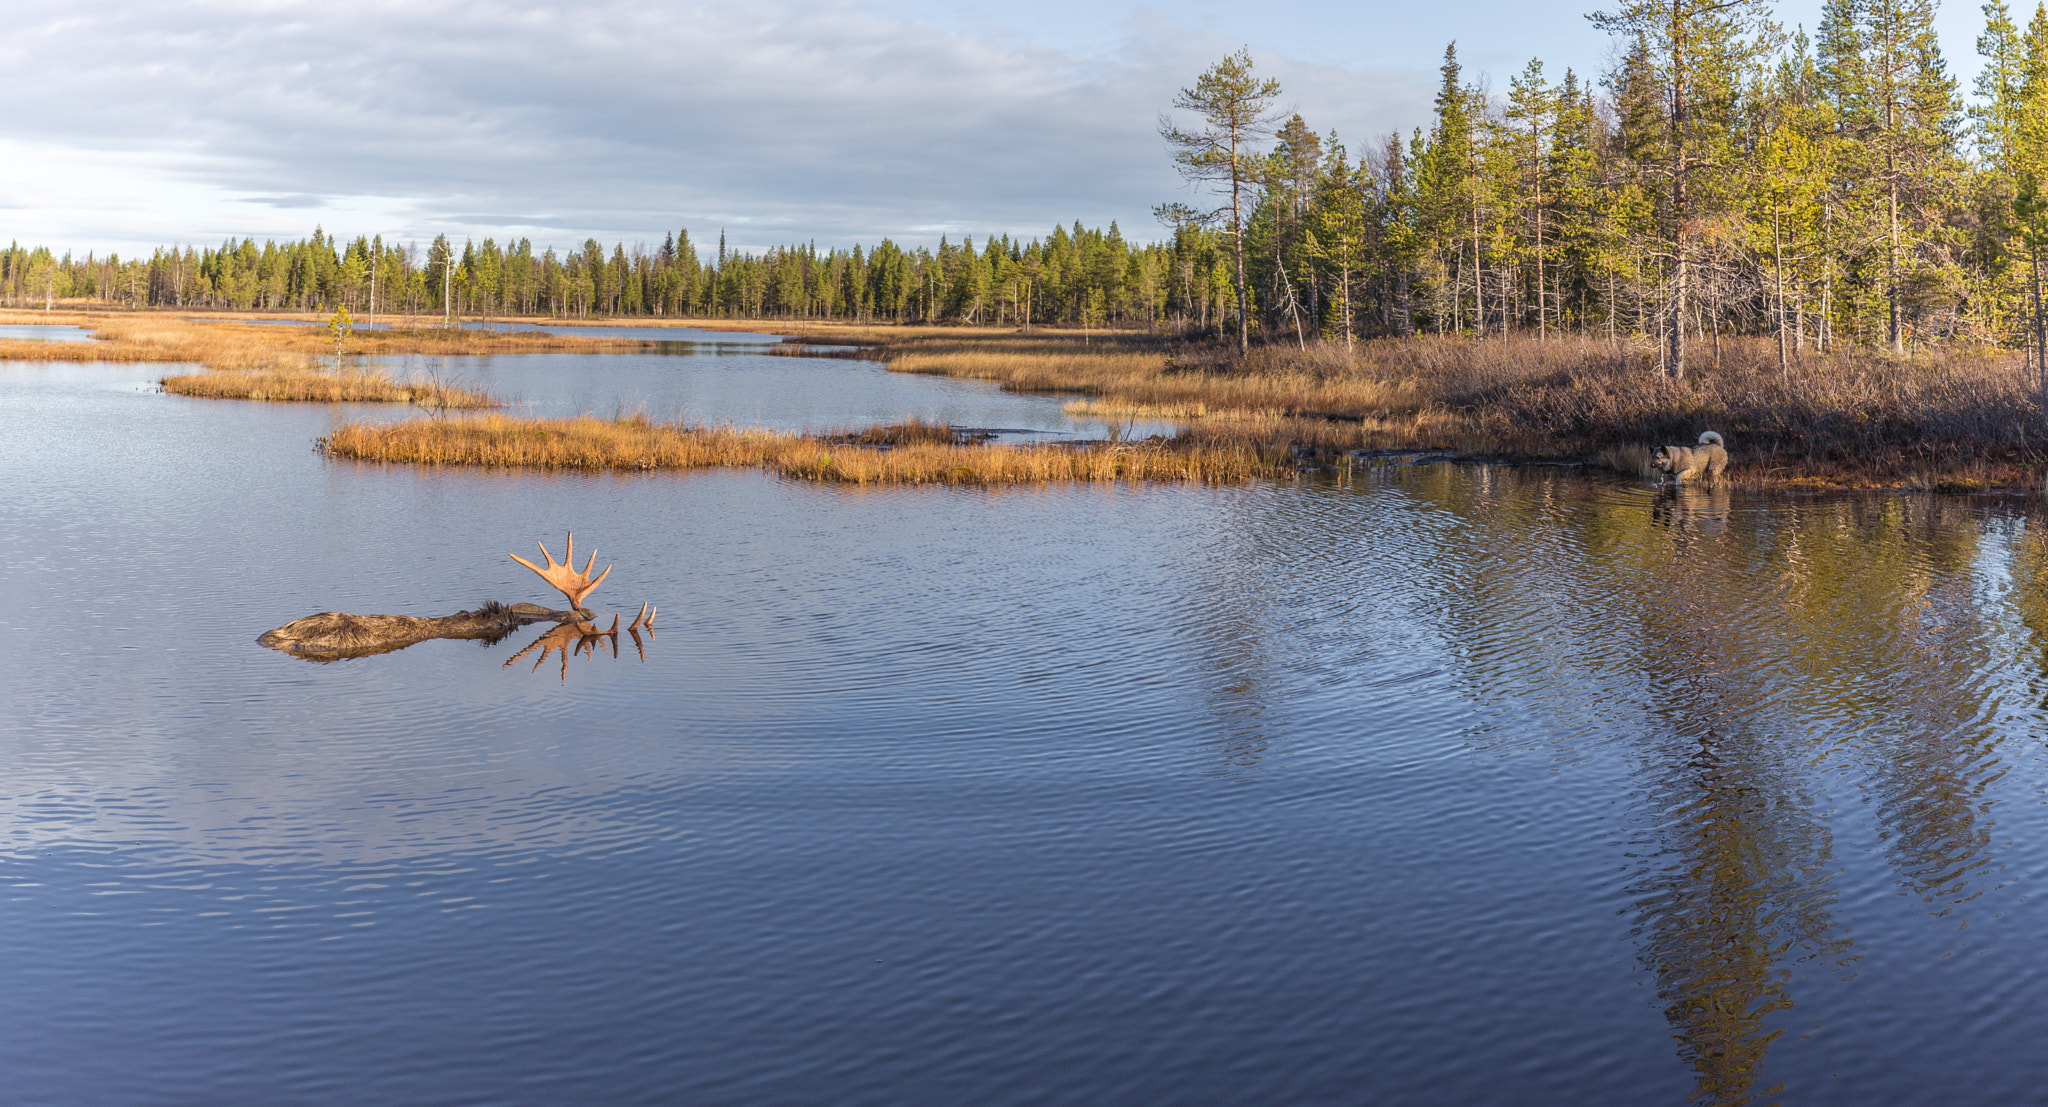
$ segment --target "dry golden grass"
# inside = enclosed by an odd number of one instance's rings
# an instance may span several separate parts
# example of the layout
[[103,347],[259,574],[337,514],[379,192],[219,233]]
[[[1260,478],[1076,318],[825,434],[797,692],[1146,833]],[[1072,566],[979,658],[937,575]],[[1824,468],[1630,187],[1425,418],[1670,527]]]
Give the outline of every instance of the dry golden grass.
[[1027,334],[913,334],[887,341],[883,354],[890,370],[993,381],[1014,392],[1075,393],[1088,397],[1085,413],[1093,416],[1180,419],[1249,414],[1350,418],[1416,409],[1421,400],[1411,385],[1354,374],[1338,375],[1316,372],[1317,367],[1279,363],[1249,367],[1225,364],[1213,358],[1190,362],[1187,351],[1174,352],[1153,336],[1111,332],[1087,334],[1058,332]]
[[[333,337],[321,324],[309,321],[303,326],[270,325],[223,320],[193,319],[158,313],[86,314],[0,312],[0,323],[43,322],[82,326],[94,331],[93,342],[59,343],[30,340],[0,340],[0,360],[42,361],[188,362],[216,370],[305,370],[335,356]],[[348,357],[416,354],[455,356],[532,352],[619,352],[647,348],[649,343],[625,339],[432,328],[352,332],[344,346]]]
[[635,340],[552,335],[529,332],[514,334],[451,329],[353,331],[346,340],[344,364],[337,368],[332,334],[315,322],[302,327],[193,319],[154,313],[114,314],[0,312],[0,322],[48,322],[89,327],[95,339],[82,344],[0,339],[0,361],[97,361],[193,363],[203,366],[206,372],[166,376],[162,383],[169,392],[211,398],[274,401],[409,403],[436,409],[497,406],[494,398],[458,385],[429,380],[395,380],[388,371],[363,365],[363,358],[398,355],[468,356],[549,351],[610,352],[644,349],[648,344]]
[[946,423],[932,422],[914,416],[896,424],[878,424],[856,431],[839,431],[822,436],[823,441],[834,444],[895,447],[909,445],[958,445],[962,436]]
[[[395,424],[345,423],[320,442],[329,457],[392,463],[560,470],[677,470],[711,468],[759,468],[790,478],[829,483],[878,484],[1032,485],[1065,482],[1153,481],[1231,483],[1292,472],[1290,461],[1245,443],[1174,442],[1084,447],[1061,445],[970,445],[933,441],[924,433],[908,435],[904,445],[887,448],[756,429],[656,423],[645,420],[538,419],[487,415],[450,419],[414,420]],[[887,428],[870,428],[864,435],[885,439]]]
[[[798,320],[635,320],[633,324],[763,331],[861,347],[894,370],[988,380],[1012,391],[1079,395],[1067,410],[1081,418],[1174,420],[1187,429],[1169,445],[1135,447],[1181,458],[1201,452],[1263,459],[1243,471],[1282,471],[1281,458],[1322,459],[1353,450],[1440,450],[1476,458],[1577,460],[1638,474],[1652,445],[1691,443],[1704,428],[1728,435],[1732,478],[1745,482],[1924,487],[2040,487],[2048,464],[2048,421],[2014,353],[1952,349],[1903,360],[1861,350],[1804,358],[1781,376],[1770,341],[1738,338],[1697,345],[1694,378],[1676,383],[1657,373],[1653,354],[1628,344],[1569,337],[1552,341],[1421,337],[1311,346],[1266,345],[1240,360],[1229,347],[1140,332],[852,324]],[[0,359],[184,361],[260,375],[218,385],[216,394],[279,396],[330,387],[347,374],[307,377],[296,387],[260,373],[306,374],[332,349],[323,329],[202,322],[153,314],[0,312],[0,322],[68,322],[95,328],[101,340],[87,344],[0,342]],[[631,341],[435,330],[356,334],[351,340],[362,354],[632,349]],[[971,447],[899,427],[888,438],[822,437],[834,457],[885,445],[898,475],[858,479],[930,480],[940,458],[902,469],[916,451],[1010,451],[1018,474],[1053,471],[1020,455],[1059,447]],[[578,446],[574,460],[440,460],[449,463],[633,468],[638,455]],[[1114,450],[1083,450],[1054,469],[1094,472]],[[758,432],[668,427],[673,439],[745,438]],[[804,476],[794,454],[747,463]],[[419,385],[385,382],[390,399],[411,403]],[[1194,479],[1238,479],[1201,463]],[[1016,480],[1106,479],[1062,474]]]
[[1723,338],[1718,356],[1709,342],[1694,348],[1696,371],[1687,382],[1670,381],[1656,371],[1654,355],[1624,343],[1589,340],[1419,338],[1364,341],[1350,352],[1335,344],[1259,347],[1241,361],[1227,348],[1134,333],[905,332],[881,337],[879,353],[894,370],[990,380],[1014,391],[1082,394],[1067,410],[1078,417],[1168,419],[1185,424],[1184,440],[1217,444],[1247,442],[1266,450],[1289,446],[1306,458],[1353,450],[1442,450],[1477,458],[1586,461],[1636,475],[1654,444],[1689,444],[1706,428],[1728,435],[1734,479],[1750,482],[1923,487],[2035,487],[2048,463],[2048,422],[2015,353],[1954,348],[1903,360],[1864,351],[1806,356],[1782,375],[1768,340]]
[[431,409],[467,409],[499,406],[497,399],[485,393],[438,381],[396,380],[383,370],[329,372],[314,369],[298,370],[235,369],[166,376],[161,382],[167,391],[195,397],[260,401],[404,403]]

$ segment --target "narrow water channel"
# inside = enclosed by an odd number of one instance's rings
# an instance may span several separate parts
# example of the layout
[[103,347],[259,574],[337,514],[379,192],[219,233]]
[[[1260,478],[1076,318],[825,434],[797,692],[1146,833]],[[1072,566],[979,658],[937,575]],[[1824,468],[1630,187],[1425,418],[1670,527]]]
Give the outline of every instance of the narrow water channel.
[[[2048,542],[2033,504],[1991,499],[1688,492],[1563,471],[1401,466],[1244,488],[835,489],[734,472],[591,477],[333,464],[309,448],[340,411],[165,396],[146,365],[1,364],[0,663],[0,1080],[7,1102],[1038,1103],[2029,1102],[2042,1086],[2048,849]],[[550,412],[617,407],[791,426],[901,418],[903,401],[871,365],[715,350],[693,356],[492,358],[462,372]],[[659,603],[657,635],[639,650],[511,660],[536,632],[317,665],[254,646],[258,632],[317,610],[443,614],[483,601],[555,598],[506,556],[571,531],[615,570],[591,601],[601,612]],[[1013,423],[1009,398],[977,384],[957,422]]]

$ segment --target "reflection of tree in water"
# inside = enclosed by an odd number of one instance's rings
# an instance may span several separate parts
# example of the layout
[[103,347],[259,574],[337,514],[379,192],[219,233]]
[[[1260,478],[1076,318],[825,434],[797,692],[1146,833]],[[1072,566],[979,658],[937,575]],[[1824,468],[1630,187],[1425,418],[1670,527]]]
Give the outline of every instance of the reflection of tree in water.
[[[1416,519],[1353,488],[1331,487],[1299,494],[1247,493],[1227,501],[1200,542],[1205,556],[1187,565],[1177,610],[1184,621],[1183,633],[1201,672],[1200,691],[1223,734],[1217,751],[1223,772],[1247,771],[1262,763],[1287,736],[1289,698],[1313,694],[1318,687],[1355,678],[1370,658],[1403,653],[1413,638],[1435,638],[1413,611],[1385,606],[1409,590],[1390,587],[1389,571],[1405,585],[1441,566],[1439,542]],[[1446,528],[1457,525],[1447,513],[1436,513]]]
[[[2000,671],[1978,586],[1983,532],[1967,506],[1929,497],[1756,498],[1725,486],[1660,492],[1542,472],[1491,470],[1486,482],[1447,467],[1399,479],[1417,510],[1377,534],[1371,571],[1317,582],[1369,594],[1376,580],[1399,578],[1374,629],[1420,624],[1480,717],[1465,733],[1475,751],[1539,742],[1566,756],[1600,743],[1626,751],[1637,783],[1637,871],[1630,883],[1638,951],[1702,1101],[1741,1105],[1778,1092],[1759,1085],[1768,1056],[1795,1017],[1793,982],[1802,965],[1854,963],[1859,950],[1834,914],[1837,876],[1831,789],[1867,788],[1899,883],[1946,912],[1980,894],[1994,856],[1985,794],[2000,771],[1998,736],[2015,730],[1991,681]],[[1301,617],[1306,592],[1271,576],[1334,525],[1247,518],[1287,536],[1296,548],[1232,539],[1233,552],[1205,570],[1198,592],[1211,671],[1266,674],[1264,685],[1218,684],[1219,703],[1245,691],[1254,720],[1304,638],[1322,632]],[[2048,658],[2048,543],[2013,555],[2019,606]],[[1355,548],[1369,527],[1341,534]]]
[[[1715,487],[1644,494],[1595,486],[1568,510],[1553,510],[1555,477],[1526,476],[1485,495],[1455,484],[1436,489],[1459,515],[1480,522],[1476,556],[1447,608],[1448,636],[1466,644],[1464,682],[1478,701],[1497,706],[1514,732],[1628,734],[1641,786],[1642,867],[1633,883],[1639,948],[1703,1101],[1738,1105],[1778,1090],[1757,1088],[1767,1055],[1792,1016],[1792,981],[1801,963],[1854,961],[1856,946],[1834,918],[1834,832],[1815,793],[1858,764],[1878,794],[1900,880],[1931,898],[1971,896],[1990,844],[1975,798],[1989,776],[1986,664],[1970,576],[1978,539],[1970,520],[1900,500],[1774,501],[1744,512],[1743,497]],[[1545,709],[1533,728],[1526,719],[1533,698]]]
[[1788,988],[1794,961],[1823,954],[1846,955],[1850,942],[1832,933],[1829,835],[1758,758],[1757,741],[1709,733],[1702,735],[1690,759],[1674,757],[1646,797],[1667,821],[1656,835],[1658,863],[1635,882],[1640,956],[1657,977],[1659,995],[1683,1057],[1696,1071],[1697,1098],[1718,1104],[1747,1104],[1768,1050],[1783,1030],[1770,1027],[1771,1016],[1793,1008]]
[[1755,574],[1726,532],[1727,498],[1705,491],[1665,505],[1652,519],[1663,530],[1668,554],[1650,567],[1635,614],[1643,634],[1642,673],[1651,688],[1651,730],[1638,749],[1645,807],[1658,818],[1649,836],[1656,858],[1635,882],[1640,956],[1654,974],[1682,1055],[1696,1071],[1696,1098],[1717,1104],[1749,1104],[1767,1052],[1780,1033],[1772,1017],[1790,1009],[1792,965],[1801,959],[1848,956],[1851,942],[1834,932],[1832,835],[1798,785],[1811,743],[1783,713],[1780,638],[1751,595]]
[[1918,504],[1902,523],[1906,546],[1924,559],[1923,584],[1899,617],[1903,646],[1890,674],[1896,722],[1875,765],[1881,818],[1892,839],[1892,860],[1906,886],[1944,915],[1983,894],[1985,871],[1992,867],[1992,821],[1983,805],[1983,793],[1994,776],[2000,732],[1993,710],[1991,633],[1974,589],[1974,563],[1980,550],[1975,520],[1954,500]]
[[1202,674],[1200,689],[1222,731],[1221,748],[1216,751],[1223,773],[1251,770],[1267,756],[1274,739],[1273,714],[1284,688],[1280,661],[1273,656],[1278,625],[1285,623],[1286,606],[1274,597],[1290,557],[1277,544],[1286,531],[1264,519],[1260,510],[1272,505],[1248,497],[1233,504],[1225,528],[1211,539],[1206,556],[1193,568],[1195,579],[1185,593],[1186,632]]
[[1991,865],[1991,823],[1981,806],[1983,790],[1996,776],[2000,705],[1990,682],[1998,669],[1974,574],[1983,549],[1978,521],[1962,503],[1948,498],[1890,498],[1826,503],[1804,513],[1799,523],[1800,553],[1783,608],[1800,636],[1815,645],[1799,657],[1802,682],[1811,692],[1810,714],[1832,725],[1843,753],[1865,764],[1894,867],[1909,890],[1946,912],[1982,893],[1981,873]]

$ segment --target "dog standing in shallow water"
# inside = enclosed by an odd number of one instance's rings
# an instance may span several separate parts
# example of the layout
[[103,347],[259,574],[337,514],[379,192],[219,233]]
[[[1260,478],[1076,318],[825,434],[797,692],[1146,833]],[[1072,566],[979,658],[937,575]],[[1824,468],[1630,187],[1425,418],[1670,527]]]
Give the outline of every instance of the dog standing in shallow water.
[[1659,446],[1653,452],[1651,462],[1653,468],[1672,475],[1681,484],[1688,478],[1696,478],[1704,474],[1708,480],[1718,479],[1727,465],[1727,457],[1722,436],[1713,430],[1701,433],[1697,447],[1673,446]]

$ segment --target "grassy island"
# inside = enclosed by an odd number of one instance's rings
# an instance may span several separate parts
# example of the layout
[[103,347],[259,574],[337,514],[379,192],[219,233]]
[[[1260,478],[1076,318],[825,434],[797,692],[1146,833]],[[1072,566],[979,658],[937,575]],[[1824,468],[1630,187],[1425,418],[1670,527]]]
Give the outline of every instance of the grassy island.
[[913,422],[839,434],[811,435],[633,419],[536,419],[493,415],[414,420],[393,424],[352,422],[341,425],[321,442],[322,451],[335,458],[408,464],[564,470],[654,471],[717,468],[760,468],[786,477],[827,483],[1009,485],[1063,482],[1182,481],[1230,483],[1292,471],[1291,458],[1241,444],[1206,443],[1185,439],[1087,446],[961,443],[949,427]]
[[1078,480],[1239,480],[1286,475],[1381,454],[1428,452],[1473,461],[1580,463],[1643,474],[1654,445],[1692,443],[1707,428],[1726,434],[1733,459],[1728,478],[1742,484],[1944,489],[2038,488],[2048,461],[2048,422],[2016,356],[1984,348],[1901,359],[1860,351],[1804,358],[1792,373],[1780,372],[1770,342],[1730,337],[1683,382],[1656,373],[1653,354],[1628,344],[1579,340],[1432,338],[1256,347],[1244,358],[1225,346],[1141,332],[950,327],[864,327],[779,321],[758,324],[793,334],[790,344],[851,345],[895,371],[985,380],[1012,391],[1075,396],[1068,411],[1087,419],[1176,422],[1180,433],[1151,441],[1042,445],[977,444],[899,427],[820,437],[636,420],[489,418],[343,426],[326,443],[331,456],[400,463],[623,470],[759,467],[797,478],[848,482],[1004,484]]
[[137,362],[198,364],[203,372],[167,375],[162,382],[167,391],[210,398],[281,401],[409,403],[430,408],[468,408],[496,406],[494,398],[456,383],[394,379],[388,370],[369,365],[365,359],[399,355],[464,356],[533,352],[618,352],[647,348],[648,343],[623,339],[434,328],[351,331],[338,351],[332,334],[318,319],[306,319],[303,326],[252,323],[236,316],[190,317],[158,313],[81,313],[0,312],[0,323],[68,324],[90,329],[91,342],[50,342],[26,339],[0,339],[0,361],[59,362]]
[[[1049,445],[979,444],[914,423],[851,434],[807,436],[650,420],[490,418],[339,427],[326,444],[331,456],[400,463],[627,470],[751,466],[805,479],[854,482],[1003,484],[1077,480],[1246,480],[1356,462],[1363,454],[1429,452],[1465,460],[1582,463],[1639,474],[1656,444],[1691,444],[1707,428],[1728,436],[1732,480],[1745,484],[1947,489],[2039,488],[2048,469],[2048,419],[2021,356],[1992,346],[1953,345],[1907,357],[1854,348],[1800,355],[1782,370],[1770,339],[1732,336],[1698,352],[1686,379],[1665,376],[1644,344],[1587,337],[1438,337],[1262,344],[1241,355],[1230,342],[1146,330],[853,324],[823,320],[671,319],[654,324],[779,332],[791,337],[773,352],[802,355],[830,345],[832,354],[881,360],[889,370],[987,381],[1010,391],[1068,396],[1075,417],[1176,423],[1179,433],[1152,441]],[[95,332],[88,344],[0,340],[0,360],[197,362],[205,371],[165,377],[168,391],[223,398],[407,403],[434,409],[492,408],[494,398],[452,383],[400,380],[360,359],[395,354],[475,355],[537,351],[613,352],[646,348],[639,340],[430,328],[351,333],[338,369],[331,335],[312,318],[301,327],[151,313],[0,313],[0,322],[74,323]]]

